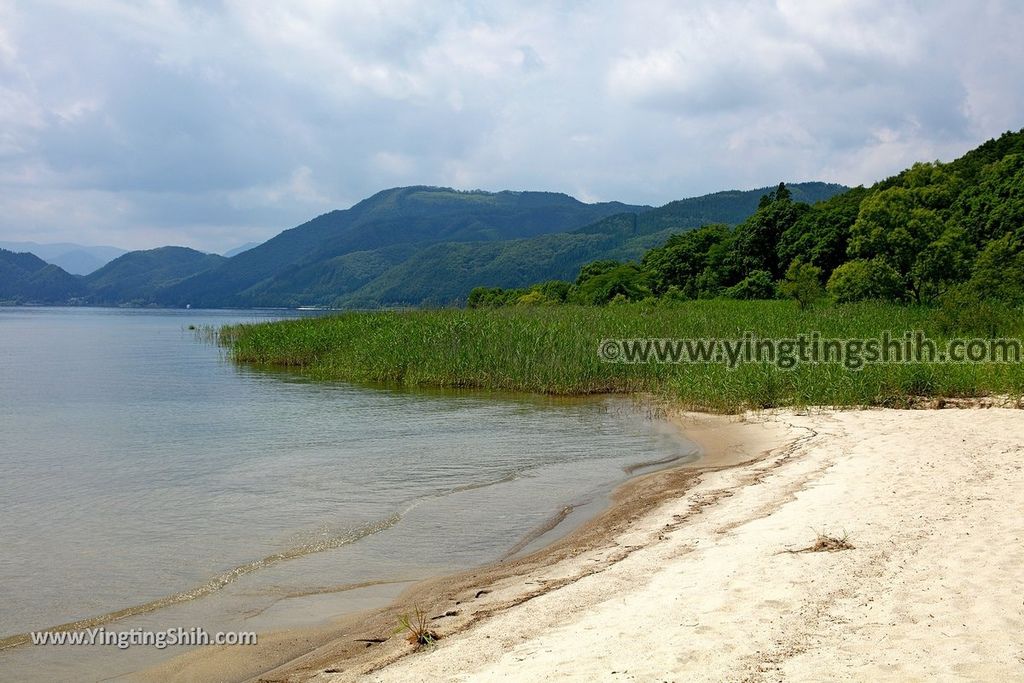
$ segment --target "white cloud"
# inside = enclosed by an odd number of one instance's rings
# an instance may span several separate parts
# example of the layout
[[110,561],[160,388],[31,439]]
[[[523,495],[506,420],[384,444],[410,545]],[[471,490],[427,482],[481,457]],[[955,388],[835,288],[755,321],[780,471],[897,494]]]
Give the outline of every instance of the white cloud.
[[240,191],[231,193],[229,197],[232,204],[239,208],[268,207],[275,206],[301,204],[320,207],[325,210],[330,208],[331,199],[317,184],[312,170],[307,165],[296,168],[285,178],[271,184],[246,188]]
[[582,197],[653,203],[716,190],[812,179],[868,184],[919,159],[951,158],[996,134],[1023,126],[1024,5],[1014,2],[861,2],[704,0],[690,3],[656,0],[625,4],[602,0],[579,4],[462,2],[444,7],[410,1],[252,3],[232,0],[215,5],[171,0],[13,3],[0,2],[0,238],[113,242],[133,247],[182,242],[212,250],[267,237],[333,206],[344,206],[391,184],[434,183],[467,188],[563,190]]
[[415,166],[414,160],[403,154],[394,152],[382,151],[373,155],[372,162],[375,167],[385,173],[400,178],[407,177],[413,170]]

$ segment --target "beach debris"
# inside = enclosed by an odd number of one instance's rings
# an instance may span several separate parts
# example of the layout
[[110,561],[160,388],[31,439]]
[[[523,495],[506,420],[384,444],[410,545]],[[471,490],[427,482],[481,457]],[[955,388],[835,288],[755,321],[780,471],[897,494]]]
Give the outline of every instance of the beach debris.
[[354,641],[355,642],[360,642],[365,643],[365,647],[369,648],[376,644],[380,644],[386,642],[389,638],[361,638]]
[[458,616],[461,612],[457,610],[449,610],[442,614],[431,617],[431,620],[436,620],[444,618]]
[[856,549],[849,539],[848,533],[844,531],[842,536],[831,535],[823,530],[816,532],[816,541],[811,545],[801,549],[784,551],[793,554],[800,553],[823,552],[833,552]]
[[484,589],[479,591],[475,594],[475,598],[479,598],[484,595],[488,594],[492,591]]

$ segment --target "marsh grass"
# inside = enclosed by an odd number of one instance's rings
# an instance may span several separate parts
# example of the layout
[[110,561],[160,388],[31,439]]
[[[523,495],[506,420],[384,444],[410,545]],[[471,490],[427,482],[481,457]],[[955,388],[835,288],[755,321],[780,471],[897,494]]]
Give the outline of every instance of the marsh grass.
[[218,344],[224,344],[230,340],[222,337],[222,333],[225,329],[229,330],[235,328],[204,324],[199,325],[191,324],[186,328],[199,340],[207,343]]
[[[744,364],[733,370],[718,364],[613,364],[602,362],[597,353],[599,341],[610,338],[740,338],[747,330],[762,338],[785,338],[816,331],[826,338],[878,338],[885,330],[898,337],[908,330],[922,330],[934,339],[977,335],[968,319],[960,328],[956,312],[885,304],[858,304],[799,310],[791,301],[692,301],[670,307],[637,304],[603,307],[514,307],[485,310],[446,310],[355,312],[326,317],[227,327],[218,336],[237,362],[297,370],[314,378],[407,387],[466,388],[568,395],[647,392],[696,408],[723,412],[782,406],[906,406],[923,397],[959,398],[1024,393],[1024,366],[1000,364],[974,365],[903,364],[873,365],[855,371],[838,364],[800,365],[789,371],[770,364]],[[996,321],[984,320],[986,327],[997,325],[1000,336],[1024,337],[1024,324],[1018,311],[1008,311]]]

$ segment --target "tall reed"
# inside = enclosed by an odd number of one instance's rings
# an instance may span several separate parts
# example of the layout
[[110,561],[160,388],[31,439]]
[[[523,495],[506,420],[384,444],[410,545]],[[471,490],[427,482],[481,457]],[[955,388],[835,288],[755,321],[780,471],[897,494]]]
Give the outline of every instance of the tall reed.
[[[485,310],[458,310],[355,312],[328,317],[236,326],[222,330],[220,337],[238,363],[293,368],[316,378],[388,384],[395,386],[473,388],[571,395],[617,392],[651,392],[700,408],[723,411],[785,405],[903,405],[915,397],[970,397],[994,394],[1020,395],[1024,390],[1024,365],[888,364],[853,370],[838,364],[805,364],[788,371],[771,364],[744,364],[733,370],[721,364],[618,364],[603,362],[597,353],[600,340],[611,338],[740,338],[747,331],[761,338],[784,338],[816,332],[827,338],[877,338],[886,330],[897,338],[909,330],[921,330],[936,340],[979,333],[946,310],[879,304],[860,304],[801,310],[789,301],[753,302],[716,300],[687,302],[668,307],[637,304],[603,307],[516,307]],[[1012,310],[984,323],[1002,336],[1024,337],[1024,319]]]

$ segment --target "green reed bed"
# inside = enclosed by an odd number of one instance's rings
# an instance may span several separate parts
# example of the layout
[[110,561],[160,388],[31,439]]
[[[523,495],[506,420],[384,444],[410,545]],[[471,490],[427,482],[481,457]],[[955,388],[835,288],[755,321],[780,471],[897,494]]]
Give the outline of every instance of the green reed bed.
[[1024,338],[1024,325],[1018,312],[1006,311],[979,317],[976,311],[957,311],[878,304],[863,304],[800,310],[790,301],[749,302],[716,300],[687,302],[670,307],[635,304],[605,307],[518,307],[483,310],[443,310],[392,312],[352,312],[329,317],[235,326],[221,330],[221,339],[237,362],[298,369],[315,378],[416,387],[475,388],[571,395],[617,392],[652,392],[690,405],[720,411],[784,405],[903,405],[915,397],[970,397],[999,394],[1020,395],[1024,390],[1024,366],[1001,364],[902,364],[870,365],[856,371],[839,364],[803,364],[788,370],[769,364],[749,363],[732,370],[721,364],[620,364],[603,362],[597,353],[600,340],[612,338],[738,338],[749,331],[761,338],[783,338],[816,331],[826,338],[878,338],[885,330],[898,337],[908,330],[921,330],[939,342],[952,336],[999,336]]

